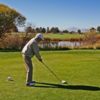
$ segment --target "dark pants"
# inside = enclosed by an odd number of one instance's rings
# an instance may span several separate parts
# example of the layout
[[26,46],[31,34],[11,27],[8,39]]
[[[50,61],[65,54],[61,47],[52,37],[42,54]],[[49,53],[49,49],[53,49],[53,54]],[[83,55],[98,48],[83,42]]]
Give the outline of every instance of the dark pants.
[[33,81],[32,80],[33,68],[32,64],[31,57],[27,56],[23,54],[23,56],[22,54],[25,64],[27,73],[26,76],[26,83],[29,82]]

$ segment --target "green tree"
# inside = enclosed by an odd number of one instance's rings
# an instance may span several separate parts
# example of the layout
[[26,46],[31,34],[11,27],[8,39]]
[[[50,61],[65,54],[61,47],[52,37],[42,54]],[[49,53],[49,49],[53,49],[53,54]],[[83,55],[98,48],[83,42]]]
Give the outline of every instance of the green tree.
[[48,26],[46,30],[48,30],[45,32],[50,33],[50,30]]
[[38,33],[40,32],[40,28],[36,27],[38,28],[35,29],[37,34]]
[[52,27],[50,31],[52,33],[59,33],[60,31],[58,27]]
[[97,29],[98,32],[100,32],[100,26],[98,26]]
[[78,28],[77,33],[81,34],[82,33],[80,29],[79,30]]
[[46,33],[46,29],[44,28],[43,27],[41,32],[43,33]]
[[63,30],[62,33],[68,33],[70,32],[66,29],[67,30]]
[[7,32],[15,27],[19,26],[23,26],[25,23],[26,18],[14,9],[11,8],[3,4],[0,4],[0,38]]

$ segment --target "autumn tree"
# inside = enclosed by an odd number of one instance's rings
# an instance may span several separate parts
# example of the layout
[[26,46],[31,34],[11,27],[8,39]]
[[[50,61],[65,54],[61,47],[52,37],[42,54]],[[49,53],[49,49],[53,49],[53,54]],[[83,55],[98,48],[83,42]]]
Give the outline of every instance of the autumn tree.
[[85,43],[93,45],[96,43],[97,39],[96,29],[93,27],[91,28],[90,28],[89,32],[86,32],[85,35]]
[[23,26],[25,23],[26,18],[14,9],[7,6],[3,4],[0,4],[0,38],[7,32],[15,27],[19,26]]

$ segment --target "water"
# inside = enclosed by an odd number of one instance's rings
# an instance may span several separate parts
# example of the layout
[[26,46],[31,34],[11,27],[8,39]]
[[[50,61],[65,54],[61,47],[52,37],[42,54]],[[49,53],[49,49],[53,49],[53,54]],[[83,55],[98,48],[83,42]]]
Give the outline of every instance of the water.
[[80,46],[80,42],[76,42],[64,41],[60,41],[62,42],[58,42],[58,47],[76,47]]
[[72,47],[70,48],[78,47],[82,44],[81,43],[77,41],[72,42],[70,41],[59,41],[57,42],[52,42],[46,43],[46,42],[41,44],[40,47],[44,48],[48,47],[49,48],[56,48],[59,47],[57,48],[62,47],[60,48],[67,47]]

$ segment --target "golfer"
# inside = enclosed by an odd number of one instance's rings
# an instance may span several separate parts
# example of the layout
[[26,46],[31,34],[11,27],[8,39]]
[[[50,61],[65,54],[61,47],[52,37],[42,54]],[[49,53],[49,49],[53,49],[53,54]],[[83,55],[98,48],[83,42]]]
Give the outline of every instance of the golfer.
[[22,54],[26,67],[27,74],[26,75],[26,86],[31,86],[35,84],[35,81],[32,81],[32,77],[33,71],[32,61],[31,58],[35,55],[37,59],[41,62],[42,62],[42,59],[40,54],[39,51],[38,43],[43,40],[43,35],[40,33],[39,33],[27,43],[22,50]]

